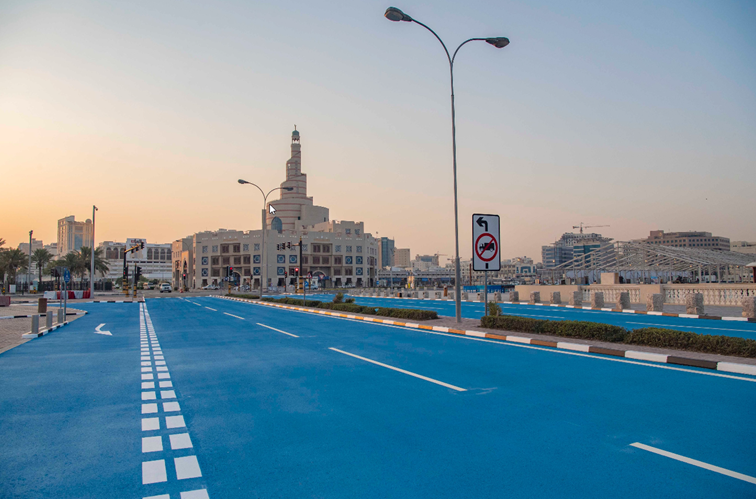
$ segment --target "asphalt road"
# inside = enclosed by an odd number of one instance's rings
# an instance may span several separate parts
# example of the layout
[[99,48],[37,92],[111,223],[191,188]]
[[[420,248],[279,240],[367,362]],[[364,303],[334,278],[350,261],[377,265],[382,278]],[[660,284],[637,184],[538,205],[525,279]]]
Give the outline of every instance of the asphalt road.
[[[731,336],[756,339],[756,323],[726,320],[697,319],[611,312],[533,305],[500,303],[503,314],[550,320],[572,320],[597,322],[616,325],[631,329],[650,327],[656,327],[694,332],[702,334]],[[354,296],[355,303],[369,306],[434,310],[441,316],[456,316],[454,301],[381,298]],[[478,319],[484,314],[484,304],[476,302],[462,302],[462,317]],[[334,294],[314,294],[308,295],[308,299],[327,301],[332,301]]]
[[756,378],[472,338],[320,316],[206,297],[147,300],[147,304],[87,304],[90,313],[64,329],[0,354],[0,497],[157,497],[164,498],[379,497],[401,498],[600,497],[754,497],[756,493]]

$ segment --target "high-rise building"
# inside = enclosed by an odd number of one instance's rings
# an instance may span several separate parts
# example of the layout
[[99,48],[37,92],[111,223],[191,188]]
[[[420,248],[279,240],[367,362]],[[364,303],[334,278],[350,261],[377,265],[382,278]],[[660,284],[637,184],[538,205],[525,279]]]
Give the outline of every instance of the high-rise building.
[[396,248],[394,255],[394,266],[404,268],[411,268],[411,263],[410,248]]
[[545,268],[553,268],[580,256],[586,255],[611,241],[611,239],[604,237],[597,233],[564,233],[560,239],[549,245],[542,246],[542,260]]
[[93,247],[93,225],[92,220],[88,219],[84,222],[76,222],[74,216],[68,216],[58,221],[57,242],[58,256],[63,257],[71,252],[80,250],[82,246]]
[[380,258],[382,268],[395,266],[395,241],[387,237],[380,237]]
[[731,251],[730,239],[725,237],[715,236],[708,232],[699,232],[695,231],[666,233],[662,230],[653,230],[647,238],[636,240],[633,242],[640,242],[657,245],[666,246],[692,248],[722,251]]
[[[280,184],[280,199],[269,202],[265,209],[265,215],[266,222],[270,229],[279,232],[283,230],[298,230],[318,223],[329,222],[329,212],[328,208],[314,205],[313,198],[307,196],[307,175],[301,172],[301,152],[300,135],[295,126],[291,139],[291,156],[286,165],[286,180]],[[275,213],[270,213],[271,206],[275,209]]]

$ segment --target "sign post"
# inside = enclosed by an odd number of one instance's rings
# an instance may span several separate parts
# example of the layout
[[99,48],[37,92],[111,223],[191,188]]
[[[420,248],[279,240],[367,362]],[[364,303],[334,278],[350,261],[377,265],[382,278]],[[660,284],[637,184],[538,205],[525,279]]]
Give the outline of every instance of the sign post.
[[484,303],[485,307],[484,312],[487,316],[487,297],[488,271],[494,271],[498,272],[500,269],[500,220],[498,215],[482,214],[474,214],[472,219],[473,223],[472,229],[473,237],[473,271],[482,271],[485,273],[484,290]]
[[63,275],[64,285],[64,321],[67,314],[67,298],[68,294],[67,285],[70,281],[71,277],[69,268],[65,268],[64,271]]

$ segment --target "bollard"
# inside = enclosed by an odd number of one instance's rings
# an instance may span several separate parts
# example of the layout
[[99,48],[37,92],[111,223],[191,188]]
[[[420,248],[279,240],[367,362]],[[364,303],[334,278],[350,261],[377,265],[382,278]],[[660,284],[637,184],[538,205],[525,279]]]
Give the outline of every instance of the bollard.
[[747,297],[742,300],[742,316],[748,318],[752,318],[750,319],[756,318],[756,297]]
[[53,313],[51,312],[47,312],[46,315],[46,329],[51,329],[53,325]]
[[604,306],[604,296],[603,292],[594,292],[591,296],[591,307],[594,308],[603,308]]
[[663,312],[663,299],[664,295],[659,293],[655,294],[652,294],[647,297],[647,311]]
[[494,300],[497,304],[498,303],[502,302],[502,297],[501,292],[495,292],[494,295]]
[[39,320],[40,316],[38,315],[33,315],[31,319],[32,319],[31,324],[31,333],[34,334],[38,334],[39,332]]
[[618,309],[624,310],[632,308],[630,306],[630,301],[629,292],[622,292],[619,294],[619,298],[617,304]]
[[63,309],[58,309],[57,314],[57,322],[58,324],[62,324],[65,320],[65,317]]
[[571,296],[569,301],[570,305],[574,306],[575,307],[582,307],[582,298],[583,292],[581,291],[574,291]]
[[556,292],[552,292],[551,297],[550,303],[553,304],[561,304],[561,293],[557,291]]
[[47,298],[39,298],[38,301],[38,314],[42,314],[47,312]]
[[685,296],[686,314],[697,315],[704,315],[703,293],[690,293]]
[[530,293],[530,297],[529,304],[535,304],[540,302],[540,292],[535,292],[535,291]]
[[517,291],[510,291],[509,295],[510,299],[510,302],[519,302],[519,292]]
[[478,297],[480,302],[484,302],[485,300],[485,293],[479,293]]

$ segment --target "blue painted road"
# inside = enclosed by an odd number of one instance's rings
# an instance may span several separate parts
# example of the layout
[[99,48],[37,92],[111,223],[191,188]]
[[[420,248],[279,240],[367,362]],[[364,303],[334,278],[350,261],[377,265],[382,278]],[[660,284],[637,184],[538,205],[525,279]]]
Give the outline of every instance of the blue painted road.
[[[0,497],[155,497],[167,498],[372,497],[411,498],[594,497],[755,497],[756,378],[449,335],[327,317],[207,297],[150,299],[143,314],[137,304],[85,304],[90,314],[58,331],[0,354]],[[102,322],[113,337],[93,333]]]
[[[756,339],[756,323],[749,322],[671,317],[623,313],[521,304],[500,303],[503,314],[547,320],[569,320],[597,322],[621,326],[627,329],[635,329],[647,327],[658,327],[711,335],[721,335]],[[368,306],[421,309],[435,311],[441,316],[455,317],[455,305],[453,301],[384,298],[375,298],[359,296],[353,296],[355,303]],[[484,313],[484,304],[475,302],[462,302],[462,316],[466,318],[479,319]],[[320,294],[308,295],[308,299],[327,301],[332,301],[334,295],[322,293]]]

